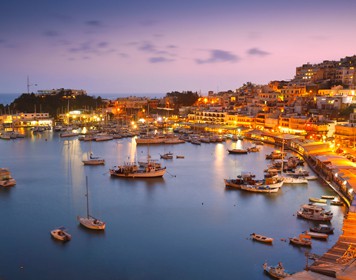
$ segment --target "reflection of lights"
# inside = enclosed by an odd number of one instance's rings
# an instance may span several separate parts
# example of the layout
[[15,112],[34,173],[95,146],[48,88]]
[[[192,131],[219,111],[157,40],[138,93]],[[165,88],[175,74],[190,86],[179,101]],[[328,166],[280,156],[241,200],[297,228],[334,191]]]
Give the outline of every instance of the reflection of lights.
[[348,192],[350,194],[354,193],[353,192],[353,189],[349,189]]
[[162,117],[158,117],[157,120],[159,122],[163,121],[162,120]]
[[346,179],[343,183],[343,185],[346,185],[347,183]]
[[142,118],[138,120],[139,122],[144,123],[145,123],[145,119]]
[[335,176],[336,179],[338,177],[338,173],[335,173],[334,177]]

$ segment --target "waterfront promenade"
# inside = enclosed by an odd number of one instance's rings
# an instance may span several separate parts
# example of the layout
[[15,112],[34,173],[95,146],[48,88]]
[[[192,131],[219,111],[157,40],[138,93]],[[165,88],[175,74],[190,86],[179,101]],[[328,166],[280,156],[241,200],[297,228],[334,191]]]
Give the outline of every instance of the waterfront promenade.
[[[306,159],[311,169],[331,188],[342,197],[348,207],[348,212],[345,216],[342,229],[342,233],[336,243],[325,253],[304,271],[296,273],[285,279],[307,279],[314,280],[341,279],[356,279],[356,197],[352,194],[356,193],[356,167],[354,163],[337,154],[331,150],[325,152],[325,147],[321,142],[320,145],[316,145],[311,149],[304,149],[303,157]],[[353,150],[349,150],[350,153],[356,154]]]

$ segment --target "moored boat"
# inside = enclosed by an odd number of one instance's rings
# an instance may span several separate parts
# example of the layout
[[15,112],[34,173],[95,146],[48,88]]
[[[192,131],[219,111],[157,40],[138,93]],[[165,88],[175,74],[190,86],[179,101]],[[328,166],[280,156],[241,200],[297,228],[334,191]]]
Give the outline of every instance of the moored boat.
[[55,229],[50,232],[51,236],[56,239],[62,241],[67,241],[71,240],[71,236],[66,230],[64,227],[60,227],[56,229]]
[[311,202],[325,204],[327,204],[327,200],[325,199],[317,198],[313,197],[310,197],[309,200]]
[[159,156],[163,159],[173,159],[173,153],[171,152],[166,153]]
[[304,179],[306,178],[300,178],[302,177],[297,178],[286,176],[282,176],[281,178],[283,179],[283,183],[288,184],[308,184],[308,180]]
[[324,199],[335,199],[335,196],[331,195],[322,195],[321,198]]
[[86,176],[86,202],[87,215],[84,217],[77,216],[77,219],[81,225],[89,229],[98,230],[104,230],[106,226],[106,223],[99,219],[95,218],[89,214],[89,199],[88,184],[88,180]]
[[277,266],[268,266],[268,264],[266,263],[263,264],[263,268],[265,272],[271,276],[276,279],[282,279],[291,276],[291,274],[286,271],[283,266],[281,262],[279,262]]
[[311,236],[305,234],[301,234],[297,237],[295,237],[289,238],[291,244],[299,246],[302,246],[311,247],[312,243],[311,238]]
[[252,147],[248,147],[247,150],[249,152],[259,152],[260,151],[260,147],[254,146],[250,146]]
[[311,238],[326,240],[328,239],[328,234],[324,233],[320,233],[311,231],[307,231],[306,234],[310,236],[311,236]]
[[238,178],[234,179],[224,179],[225,185],[227,187],[235,188],[247,191],[254,192],[267,192],[265,193],[277,192],[284,182],[278,178],[274,177],[267,178],[261,179],[255,179],[255,175],[249,172],[244,172],[240,175],[236,177]]
[[274,187],[269,186],[271,185],[259,185],[261,186],[255,185],[242,185],[241,188],[243,190],[251,192],[266,193],[273,193],[278,192],[278,191],[281,185],[282,187],[283,182],[282,182],[277,185],[279,186]]
[[324,211],[326,210],[322,207],[316,205],[310,204],[305,204],[301,206],[300,210],[297,211],[297,216],[305,219],[317,221],[329,221],[332,219],[333,215],[334,214],[329,211]]
[[8,168],[0,168],[0,186],[5,187],[11,187],[16,185],[16,181],[11,175],[11,173]]
[[82,161],[84,165],[103,165],[105,164],[105,160],[104,159],[96,158],[89,158],[91,159],[83,160]]
[[338,198],[336,198],[330,201],[331,206],[332,205],[337,206],[343,206],[344,205],[343,201],[342,201]]
[[334,228],[328,225],[324,224],[319,224],[318,226],[314,227],[310,227],[309,231],[310,230],[312,232],[323,233],[328,234],[332,234],[334,232]]
[[237,148],[233,148],[235,149],[228,149],[229,154],[246,154],[248,153],[247,149]]
[[252,238],[254,240],[265,243],[270,243],[270,245],[273,241],[273,238],[269,237],[254,233],[250,234],[250,235]]
[[126,164],[119,166],[113,168],[109,170],[111,176],[115,177],[130,178],[152,178],[163,177],[166,171],[166,167],[157,167],[157,166],[153,164],[149,164],[146,166],[142,168],[135,164],[126,163]]

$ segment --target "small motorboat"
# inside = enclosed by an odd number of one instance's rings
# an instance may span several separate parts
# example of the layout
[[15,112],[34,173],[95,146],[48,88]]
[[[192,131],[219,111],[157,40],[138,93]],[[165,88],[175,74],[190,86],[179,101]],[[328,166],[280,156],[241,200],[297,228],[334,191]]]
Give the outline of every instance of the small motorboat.
[[286,271],[283,266],[281,262],[279,262],[277,266],[268,266],[268,264],[266,263],[263,264],[263,268],[265,272],[271,276],[276,279],[282,279],[286,277],[291,276],[291,274]]
[[273,242],[273,238],[268,237],[254,233],[253,233],[249,235],[253,238],[252,239],[260,242],[267,243],[271,244]]
[[332,234],[334,231],[334,227],[328,226],[330,225],[323,224],[319,224],[319,226],[315,227],[310,227],[309,231],[310,230],[312,232],[322,233],[327,234]]
[[184,156],[182,155],[176,155],[176,158],[179,159],[184,159]]
[[71,240],[71,236],[66,230],[64,227],[60,227],[56,229],[55,229],[50,232],[52,237],[58,240],[63,241],[67,241]]

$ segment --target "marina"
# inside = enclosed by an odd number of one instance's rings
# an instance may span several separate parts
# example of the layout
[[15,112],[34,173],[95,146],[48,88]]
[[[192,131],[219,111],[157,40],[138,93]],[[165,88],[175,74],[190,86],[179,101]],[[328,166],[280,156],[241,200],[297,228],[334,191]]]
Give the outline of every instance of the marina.
[[[264,156],[276,149],[271,145],[262,145],[260,153],[250,153],[243,157],[230,156],[225,150],[233,144],[231,140],[221,143],[194,145],[187,143],[165,147],[176,155],[185,154],[185,159],[164,161],[166,172],[161,178],[146,178],[117,179],[110,176],[109,169],[125,161],[132,161],[147,153],[147,146],[137,146],[134,138],[89,143],[75,138],[61,138],[57,132],[46,131],[34,135],[30,131],[26,138],[0,142],[2,152],[1,159],[18,183],[13,188],[0,188],[0,207],[2,218],[14,218],[6,229],[0,232],[0,237],[17,236],[16,241],[4,243],[4,250],[17,253],[1,257],[1,276],[5,278],[35,278],[40,268],[39,263],[51,262],[52,269],[45,272],[48,279],[75,278],[97,279],[101,277],[98,268],[105,267],[107,278],[135,278],[140,279],[155,278],[174,279],[178,278],[231,279],[239,278],[258,279],[269,279],[260,267],[267,258],[272,264],[281,261],[292,271],[302,271],[305,265],[305,250],[310,251],[307,247],[300,250],[281,240],[297,235],[313,226],[314,222],[296,218],[296,210],[310,198],[333,194],[332,190],[318,181],[311,181],[304,187],[283,185],[277,193],[254,193],[226,188],[223,178],[235,178],[244,171],[249,170],[258,178],[263,178],[263,171],[268,163]],[[333,214],[334,233],[326,241],[313,240],[312,252],[321,255],[333,246],[340,235],[345,207],[325,205]],[[85,213],[86,175],[90,186],[90,212],[104,220],[106,224],[105,231],[88,231],[77,222],[77,215]],[[48,231],[61,224],[72,234],[71,242],[63,244],[48,237]],[[246,240],[253,231],[266,233],[275,240],[272,246],[263,246]],[[82,159],[91,146],[94,151],[105,159],[105,165],[91,166],[83,165]],[[164,148],[160,145],[150,146],[150,155],[157,159]],[[78,263],[75,269],[62,270],[73,262]],[[33,222],[28,216],[37,217],[36,227],[30,226]],[[17,231],[20,226],[28,228],[26,232]],[[92,256],[77,262],[84,254]]]

